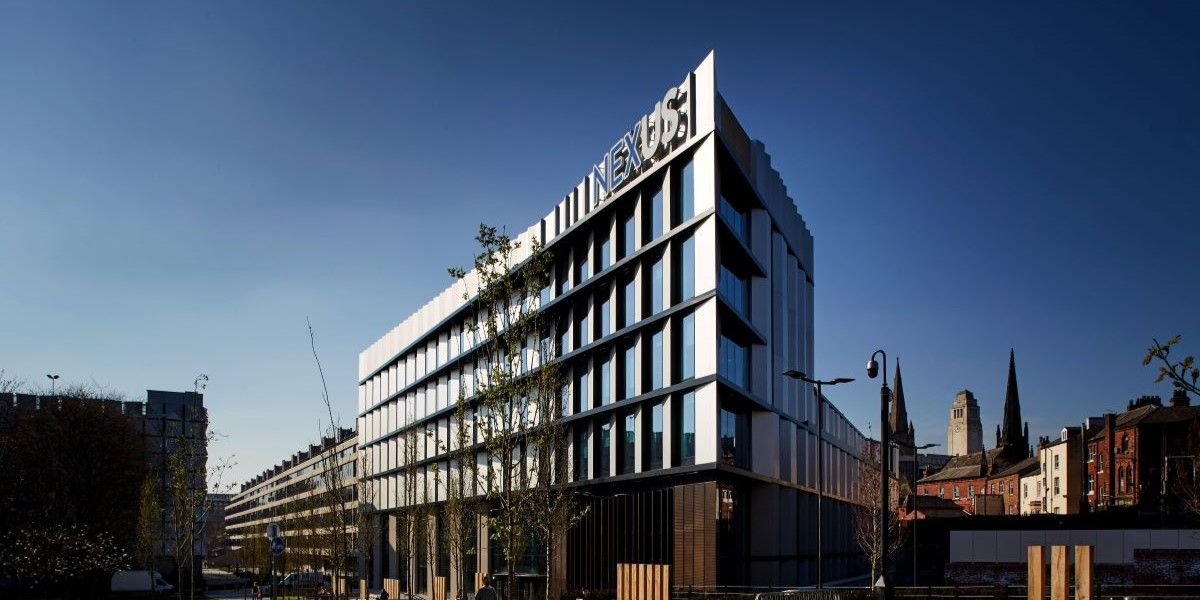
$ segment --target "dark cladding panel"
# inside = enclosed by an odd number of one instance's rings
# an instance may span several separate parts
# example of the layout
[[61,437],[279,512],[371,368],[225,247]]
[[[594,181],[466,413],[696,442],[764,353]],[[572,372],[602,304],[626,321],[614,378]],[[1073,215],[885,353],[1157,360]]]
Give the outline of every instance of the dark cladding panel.
[[671,529],[657,524],[669,523],[671,518],[673,488],[598,498],[585,499],[588,511],[567,537],[565,562],[568,566],[566,588],[567,592],[616,590],[617,563],[636,564],[670,564]]
[[715,482],[705,482],[674,487],[674,535],[672,584],[676,587],[706,587],[716,585],[716,519],[717,491]]

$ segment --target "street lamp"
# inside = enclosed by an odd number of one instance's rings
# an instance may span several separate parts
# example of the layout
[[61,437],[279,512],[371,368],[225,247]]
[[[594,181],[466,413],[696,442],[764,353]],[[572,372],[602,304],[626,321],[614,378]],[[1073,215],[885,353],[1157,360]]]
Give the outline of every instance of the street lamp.
[[917,508],[917,490],[916,486],[917,478],[917,457],[918,451],[935,447],[941,444],[929,443],[918,446],[896,441],[895,445],[910,449],[914,451],[912,463],[912,491],[911,495],[913,502],[913,514],[911,526],[912,540],[913,566],[913,575],[912,584],[915,588],[917,584],[917,520],[916,516]]
[[890,585],[887,578],[887,559],[889,540],[889,530],[890,510],[889,501],[891,450],[890,430],[888,426],[889,408],[891,392],[887,384],[887,356],[885,350],[877,349],[871,356],[866,365],[867,376],[874,379],[879,373],[879,365],[874,358],[878,355],[883,355],[883,377],[880,390],[880,420],[881,424],[880,441],[880,484],[881,502],[879,514],[880,536],[880,575],[876,589],[880,600],[888,600],[892,597]]
[[823,406],[822,385],[835,385],[854,381],[854,379],[842,377],[826,381],[811,378],[802,372],[794,370],[789,370],[782,373],[787,377],[816,385],[817,429],[817,478],[817,588],[821,589],[823,585],[823,557],[822,534],[823,525],[822,514],[824,473],[823,462]]
[[52,390],[52,396],[56,396],[56,391],[55,393],[56,385],[56,380],[58,380],[60,376],[57,374],[47,374],[46,376],[51,380]]

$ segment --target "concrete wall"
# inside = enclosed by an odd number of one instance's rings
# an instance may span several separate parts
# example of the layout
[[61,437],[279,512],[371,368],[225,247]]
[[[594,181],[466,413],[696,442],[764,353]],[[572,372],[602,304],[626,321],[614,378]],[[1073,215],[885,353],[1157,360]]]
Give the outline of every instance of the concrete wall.
[[[1200,529],[1129,529],[1125,530],[1069,530],[1053,531],[1023,530],[1001,531],[950,531],[950,555],[953,562],[978,563],[1023,563],[1026,559],[1026,548],[1031,545],[1091,545],[1095,547],[1094,561],[1098,564],[1133,564],[1135,550],[1143,549],[1164,550],[1200,550]],[[1049,551],[1045,557],[1049,561]]]

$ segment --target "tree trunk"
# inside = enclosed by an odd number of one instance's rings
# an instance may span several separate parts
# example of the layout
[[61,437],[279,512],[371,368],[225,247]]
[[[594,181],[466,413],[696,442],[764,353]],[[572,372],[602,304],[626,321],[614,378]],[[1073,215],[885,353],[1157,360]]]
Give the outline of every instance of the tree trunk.
[[548,540],[545,547],[546,574],[544,600],[550,600],[551,582],[551,577],[552,573],[550,544]]

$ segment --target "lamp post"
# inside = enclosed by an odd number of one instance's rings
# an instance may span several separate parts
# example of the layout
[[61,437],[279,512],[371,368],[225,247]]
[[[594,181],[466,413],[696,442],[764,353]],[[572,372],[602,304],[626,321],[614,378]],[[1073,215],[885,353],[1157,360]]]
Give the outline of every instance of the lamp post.
[[783,373],[785,376],[815,385],[816,390],[817,428],[817,534],[817,582],[816,587],[820,590],[823,586],[823,548],[822,541],[823,518],[822,514],[824,474],[823,461],[823,406],[822,385],[835,385],[854,381],[854,379],[842,377],[826,381],[811,378],[802,372],[794,370],[788,370]]
[[916,486],[918,469],[917,468],[917,451],[940,446],[934,442],[917,446],[895,441],[895,445],[910,449],[914,451],[912,463],[912,491],[911,496],[913,500],[913,514],[911,527],[912,531],[913,574],[912,583],[914,587],[917,585],[917,520],[916,516],[917,506],[917,490]]
[[890,489],[891,444],[888,421],[891,392],[887,384],[887,356],[885,350],[877,349],[871,356],[866,365],[866,370],[869,378],[875,378],[879,373],[879,365],[874,358],[878,355],[883,355],[883,377],[880,390],[880,420],[881,424],[880,441],[880,486],[881,502],[879,514],[880,576],[877,582],[876,593],[881,600],[890,600],[892,596],[890,584],[887,577],[890,509],[889,495]]
[[52,396],[56,396],[56,381],[60,376],[57,374],[47,374],[46,376],[50,379],[52,387]]

